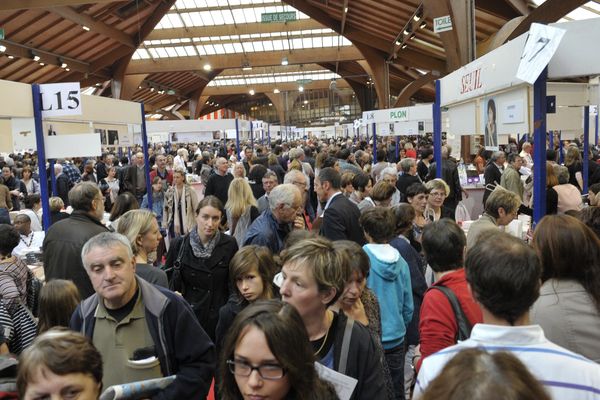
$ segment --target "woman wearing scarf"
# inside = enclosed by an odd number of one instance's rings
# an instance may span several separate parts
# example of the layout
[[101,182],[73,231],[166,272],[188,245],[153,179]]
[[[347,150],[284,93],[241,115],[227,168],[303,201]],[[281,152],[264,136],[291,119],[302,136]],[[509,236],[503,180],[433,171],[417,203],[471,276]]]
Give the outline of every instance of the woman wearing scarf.
[[184,235],[192,231],[196,224],[195,215],[195,211],[198,204],[198,199],[195,191],[186,183],[185,176],[185,172],[181,169],[176,169],[173,174],[173,185],[167,191],[164,196],[163,224],[163,228],[167,229],[171,240]]
[[215,330],[218,320],[220,308],[227,303],[229,295],[229,264],[238,249],[237,243],[234,238],[219,231],[219,226],[224,213],[224,208],[220,200],[214,196],[206,196],[198,205],[196,209],[196,226],[186,235],[180,238],[173,243],[167,255],[166,268],[175,268],[171,278],[170,287],[174,290],[179,291],[192,307],[201,325],[214,342],[215,338]]

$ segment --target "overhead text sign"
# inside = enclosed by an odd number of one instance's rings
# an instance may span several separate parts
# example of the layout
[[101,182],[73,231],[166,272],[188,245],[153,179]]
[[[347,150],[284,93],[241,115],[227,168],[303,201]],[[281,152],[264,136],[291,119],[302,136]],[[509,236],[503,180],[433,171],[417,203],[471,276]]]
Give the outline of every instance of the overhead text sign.
[[439,18],[434,18],[433,21],[434,33],[439,33],[447,31],[452,30],[452,23],[451,18],[448,14],[447,16],[437,17]]
[[43,118],[55,116],[78,115],[82,115],[82,109],[80,89],[80,82],[70,82],[68,83],[62,83],[46,84],[40,85],[41,103],[42,116]]

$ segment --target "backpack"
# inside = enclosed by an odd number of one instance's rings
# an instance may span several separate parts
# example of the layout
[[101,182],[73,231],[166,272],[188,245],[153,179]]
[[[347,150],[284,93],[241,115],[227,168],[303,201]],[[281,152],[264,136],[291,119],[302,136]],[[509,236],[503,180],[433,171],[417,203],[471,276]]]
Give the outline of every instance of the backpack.
[[431,286],[431,289],[436,289],[442,292],[447,298],[453,310],[457,323],[458,329],[457,334],[455,338],[456,341],[463,341],[469,338],[471,333],[472,327],[463,310],[454,292],[450,288],[443,286]]
[[36,318],[38,316],[39,298],[40,292],[43,285],[42,281],[35,276],[31,270],[29,270],[28,273],[26,285],[27,297],[27,307]]

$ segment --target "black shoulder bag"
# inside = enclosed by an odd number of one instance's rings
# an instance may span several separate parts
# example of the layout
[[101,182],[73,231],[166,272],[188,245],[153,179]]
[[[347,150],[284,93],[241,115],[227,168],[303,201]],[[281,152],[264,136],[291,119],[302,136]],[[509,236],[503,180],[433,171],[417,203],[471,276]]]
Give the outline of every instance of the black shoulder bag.
[[169,289],[173,291],[178,291],[183,294],[184,290],[184,287],[181,274],[181,262],[186,242],[188,235],[182,237],[178,251],[176,260],[174,261],[173,266],[165,270],[169,281]]
[[447,298],[450,303],[454,313],[457,322],[458,330],[456,337],[456,341],[462,341],[468,339],[470,335],[472,327],[463,310],[454,292],[450,288],[443,286],[431,286],[432,289],[436,289],[442,292]]

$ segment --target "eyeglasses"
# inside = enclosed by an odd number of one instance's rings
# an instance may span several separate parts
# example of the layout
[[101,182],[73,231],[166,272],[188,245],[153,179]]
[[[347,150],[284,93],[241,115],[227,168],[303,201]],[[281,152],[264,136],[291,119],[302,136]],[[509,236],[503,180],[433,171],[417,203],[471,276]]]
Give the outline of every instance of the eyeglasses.
[[230,360],[225,361],[229,365],[230,372],[238,376],[247,377],[251,375],[252,371],[256,370],[259,374],[261,378],[268,380],[277,380],[282,378],[285,374],[284,368],[278,365],[272,364],[265,364],[257,366],[253,366],[245,362]]
[[446,197],[446,193],[442,192],[431,192],[430,191],[429,196],[434,197]]

